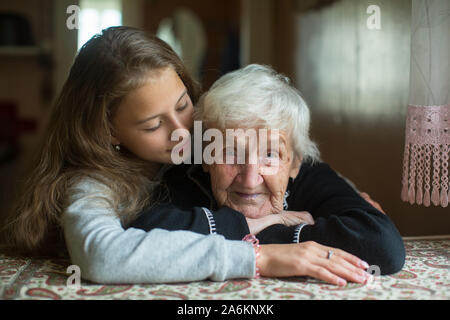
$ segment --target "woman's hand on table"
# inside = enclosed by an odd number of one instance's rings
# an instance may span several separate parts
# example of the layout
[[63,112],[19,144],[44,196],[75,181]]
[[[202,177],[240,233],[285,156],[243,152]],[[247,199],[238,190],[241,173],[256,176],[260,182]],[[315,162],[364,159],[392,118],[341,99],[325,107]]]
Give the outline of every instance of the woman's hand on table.
[[[308,276],[322,280],[326,282],[340,286],[344,286],[349,281],[360,283],[366,283],[370,276],[365,270],[370,266],[367,263],[356,257],[342,250],[321,245],[312,241],[307,242],[288,244],[278,244],[260,245],[260,255],[257,261],[261,276],[272,277]],[[328,260],[329,251],[333,251],[331,256]]]
[[277,224],[282,224],[288,226],[292,226],[302,224],[300,223],[314,224],[314,220],[310,213],[306,211],[300,211],[302,212],[294,211],[282,211],[281,213],[275,214],[271,214],[257,219],[251,218],[246,218],[249,229],[251,234],[257,234],[266,228],[272,225]]

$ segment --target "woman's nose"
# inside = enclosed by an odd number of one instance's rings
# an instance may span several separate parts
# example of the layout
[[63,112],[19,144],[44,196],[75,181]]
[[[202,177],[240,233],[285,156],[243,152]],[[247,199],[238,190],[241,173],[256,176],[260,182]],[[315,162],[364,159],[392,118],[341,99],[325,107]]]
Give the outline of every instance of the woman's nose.
[[246,188],[251,189],[256,187],[263,183],[263,178],[261,174],[260,175],[259,165],[255,164],[245,164],[240,166],[239,175],[238,174],[239,183]]

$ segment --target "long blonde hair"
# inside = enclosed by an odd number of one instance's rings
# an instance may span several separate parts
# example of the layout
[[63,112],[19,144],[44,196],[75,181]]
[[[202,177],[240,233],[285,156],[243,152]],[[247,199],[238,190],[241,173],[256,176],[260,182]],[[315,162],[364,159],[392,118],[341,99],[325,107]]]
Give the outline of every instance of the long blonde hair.
[[81,49],[77,55],[67,80],[55,104],[35,158],[30,167],[30,171],[24,180],[5,224],[4,234],[7,246],[15,253],[31,255],[52,253],[54,242],[61,244],[62,240],[60,222],[60,215],[67,206],[68,189],[83,178],[91,177],[107,184],[113,195],[113,206],[123,222],[128,221],[138,212],[150,204],[152,183],[148,177],[148,164],[129,153],[116,151],[111,144],[112,125],[111,120],[123,97],[133,89],[139,87],[147,79],[149,72],[165,67],[173,68],[184,83],[193,102],[197,101],[199,94],[199,86],[189,75],[178,56],[165,42],[140,30],[128,27],[111,27],[90,39]]

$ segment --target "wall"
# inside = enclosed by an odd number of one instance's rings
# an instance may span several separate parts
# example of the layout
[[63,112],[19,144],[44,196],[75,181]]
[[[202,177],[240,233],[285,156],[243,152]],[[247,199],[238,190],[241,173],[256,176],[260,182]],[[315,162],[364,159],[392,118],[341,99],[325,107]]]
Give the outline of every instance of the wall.
[[0,12],[20,14],[26,18],[30,24],[35,45],[26,48],[6,47],[0,47],[0,103],[13,103],[17,108],[17,122],[8,125],[20,125],[23,120],[27,120],[30,131],[26,132],[21,132],[17,139],[18,152],[13,159],[1,161],[0,166],[0,215],[10,201],[10,196],[21,163],[28,159],[30,151],[37,142],[38,132],[41,127],[43,116],[49,108],[53,94],[52,76],[53,64],[49,51],[52,45],[53,32],[52,25],[52,15],[53,11],[52,0],[19,0],[15,1],[0,1]]
[[241,60],[243,66],[252,63],[265,64],[274,66],[277,71],[286,75],[295,81],[295,33],[295,23],[297,15],[295,1],[287,0],[241,0]]
[[[318,143],[324,160],[335,169],[354,181],[360,189],[367,192],[382,205],[404,236],[450,234],[450,208],[417,206],[402,202],[400,196],[406,108],[408,103],[409,77],[410,24],[411,6],[410,0],[372,0],[340,0],[318,9],[299,13],[296,22],[296,82],[312,110],[312,136]],[[368,16],[366,8],[373,3],[381,8],[381,30],[368,30],[366,23]]]

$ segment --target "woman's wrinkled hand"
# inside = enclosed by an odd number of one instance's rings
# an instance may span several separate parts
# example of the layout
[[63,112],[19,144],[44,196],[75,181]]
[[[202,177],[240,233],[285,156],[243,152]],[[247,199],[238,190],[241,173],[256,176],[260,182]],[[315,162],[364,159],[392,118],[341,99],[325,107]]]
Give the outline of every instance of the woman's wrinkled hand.
[[279,214],[277,214],[277,217],[279,221],[278,223],[285,224],[283,225],[289,226],[298,225],[302,223],[306,223],[312,225],[314,225],[315,222],[312,216],[309,212],[305,211],[283,211]]
[[[309,276],[333,284],[340,286],[344,286],[349,281],[360,283],[365,283],[372,277],[364,270],[370,267],[369,265],[355,256],[348,253],[342,250],[321,245],[312,241],[307,242],[288,244],[272,244],[260,246],[260,254],[257,262],[261,276],[272,277]],[[333,252],[329,260],[328,257],[329,251]]]
[[281,213],[275,214],[271,214],[257,219],[253,218],[246,218],[249,229],[251,234],[257,234],[266,228],[272,225],[277,224],[282,224],[286,226],[292,226],[302,224],[300,223],[314,224],[314,220],[310,213],[306,211],[296,212],[298,211],[282,211]]

